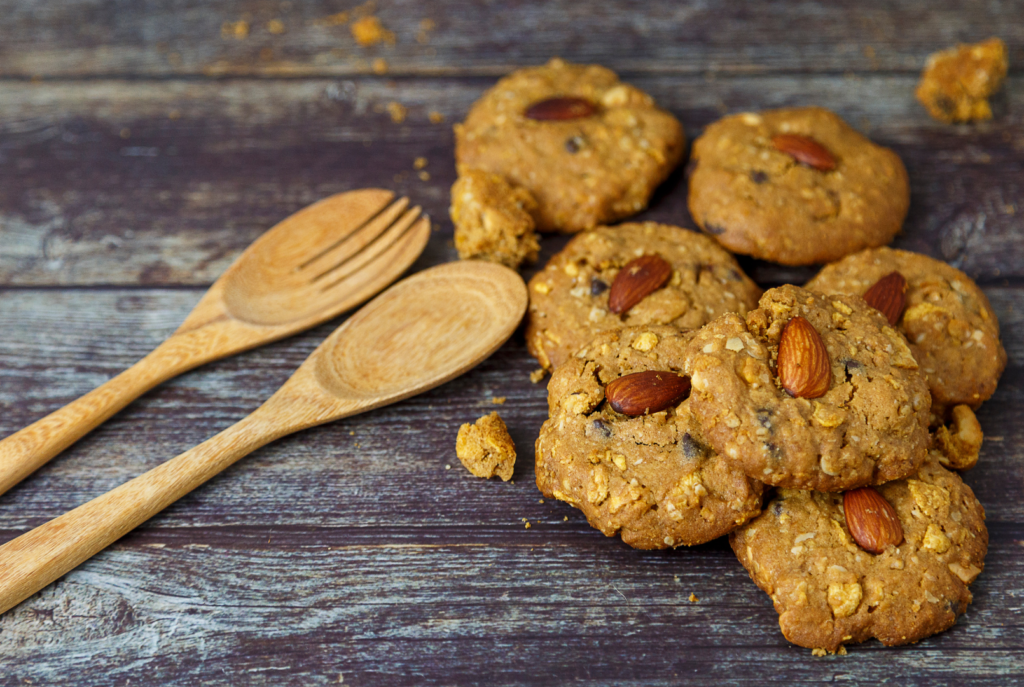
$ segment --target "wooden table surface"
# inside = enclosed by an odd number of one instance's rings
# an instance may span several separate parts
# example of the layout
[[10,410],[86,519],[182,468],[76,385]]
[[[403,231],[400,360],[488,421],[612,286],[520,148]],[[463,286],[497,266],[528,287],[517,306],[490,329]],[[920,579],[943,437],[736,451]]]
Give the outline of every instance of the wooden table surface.
[[[978,413],[987,436],[979,465],[964,476],[986,508],[991,541],[985,571],[973,586],[975,602],[952,630],[905,648],[853,645],[848,656],[819,658],[784,641],[768,597],[754,586],[723,540],[688,549],[644,553],[602,536],[567,504],[541,500],[533,481],[533,443],[546,414],[545,385],[532,383],[521,329],[497,354],[467,375],[416,399],[281,440],[249,457],[0,619],[0,684],[185,685],[681,684],[805,683],[1008,684],[1024,679],[1024,425],[1024,2],[955,3],[948,0],[766,3],[380,0],[374,10],[395,43],[360,47],[346,26],[322,19],[352,7],[346,3],[249,0],[65,0],[0,0],[0,435],[4,437],[112,377],[166,337],[237,254],[273,223],[327,194],[376,185],[406,193],[431,213],[436,231],[414,270],[456,258],[446,206],[454,175],[452,125],[500,74],[556,56],[612,67],[679,117],[691,138],[724,113],[793,105],[824,105],[903,157],[911,177],[912,207],[897,245],[947,260],[983,285],[999,317],[1010,361],[996,394]],[[146,395],[0,499],[0,542],[41,524],[206,439],[258,407],[335,326],[338,320],[301,335],[191,372]],[[949,127],[930,120],[912,96],[923,61],[935,49],[998,34],[1010,47],[1011,73],[990,123]],[[470,477],[453,454],[457,427],[491,410],[496,395],[521,454],[512,483]],[[685,185],[677,172],[641,217],[694,226],[685,209]],[[815,271],[742,261],[762,287],[805,280]],[[389,103],[406,107],[406,119],[393,122]],[[542,260],[565,243],[548,237]]]

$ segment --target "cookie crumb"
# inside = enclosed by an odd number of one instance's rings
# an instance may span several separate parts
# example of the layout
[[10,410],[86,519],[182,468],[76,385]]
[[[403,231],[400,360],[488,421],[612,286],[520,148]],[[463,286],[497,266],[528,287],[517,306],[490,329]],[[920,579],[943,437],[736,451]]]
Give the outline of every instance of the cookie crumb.
[[389,66],[387,62],[384,58],[377,58],[373,61],[371,69],[374,73],[380,75],[386,74],[389,70]]
[[563,521],[568,521],[568,517],[566,516],[564,516]]
[[528,520],[525,524],[525,529],[530,529],[531,525]]
[[828,652],[824,649],[820,648],[816,648],[812,650],[812,655],[816,657],[821,657],[826,656]]
[[473,424],[466,423],[459,428],[456,444],[456,453],[462,463],[474,476],[488,478],[498,475],[503,481],[509,481],[512,477],[516,456],[514,444],[503,421],[496,411],[479,419]]
[[423,170],[419,172],[418,173],[418,178],[422,181],[429,181],[431,177],[430,176],[429,172]]
[[413,165],[414,169],[419,170],[425,168],[428,164],[428,159],[424,157],[418,157],[414,159]]
[[688,600],[692,603],[697,603],[699,602],[699,598],[693,593],[691,593]]
[[243,19],[235,22],[223,22],[221,28],[221,34],[222,38],[234,38],[238,40],[243,40],[249,35],[249,23]]
[[507,401],[506,397],[502,396],[498,397],[491,397],[490,402],[493,404],[498,405],[502,405]]
[[282,21],[276,19],[272,19],[267,23],[266,28],[268,32],[272,34],[277,35],[281,34],[285,32],[285,26]]
[[1006,46],[999,38],[992,38],[976,44],[965,44],[935,53],[929,56],[915,95],[933,118],[944,123],[962,122],[992,119],[992,111],[987,98],[999,90],[1007,73],[1008,63]]
[[545,502],[544,499],[540,499],[539,498],[538,503],[543,504]]
[[450,214],[455,227],[455,245],[461,259],[477,258],[503,264],[515,270],[522,262],[535,260],[539,251],[539,242],[535,233],[535,222],[531,213],[537,208],[533,195],[524,188],[514,187],[499,175],[469,169],[452,185]]
[[529,377],[531,382],[535,384],[538,383],[544,379],[546,372],[544,368],[538,368],[530,373]]
[[374,45],[383,42],[393,46],[395,42],[395,37],[394,33],[385,29],[378,18],[372,15],[361,17],[351,25],[350,30],[353,37],[361,46],[366,47]]
[[391,118],[394,123],[403,123],[407,115],[407,108],[395,101],[392,101],[387,104],[386,108]]
[[434,124],[438,124],[443,122],[445,118],[443,114],[437,111],[431,111],[428,115],[429,121]]

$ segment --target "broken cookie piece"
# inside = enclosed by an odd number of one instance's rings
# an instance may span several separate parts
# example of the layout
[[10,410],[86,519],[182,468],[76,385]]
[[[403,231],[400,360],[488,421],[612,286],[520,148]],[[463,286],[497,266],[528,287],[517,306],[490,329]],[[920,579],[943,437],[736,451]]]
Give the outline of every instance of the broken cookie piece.
[[987,98],[999,90],[1008,70],[1007,50],[1005,44],[999,38],[992,38],[977,44],[965,44],[930,55],[915,94],[933,118],[945,123],[992,119],[992,112]]
[[496,411],[482,417],[473,424],[466,423],[459,428],[456,444],[456,454],[463,464],[473,475],[486,479],[496,475],[506,482],[512,477],[516,456],[515,447],[504,422]]
[[537,207],[536,200],[528,190],[511,185],[499,175],[469,169],[452,187],[450,214],[455,227],[455,245],[461,259],[477,258],[499,263],[515,269],[523,262],[536,260],[540,244],[534,231],[535,223],[532,213]]
[[980,424],[971,408],[966,405],[958,405],[952,409],[952,422],[948,425],[940,426],[932,436],[932,447],[942,465],[960,471],[970,469],[977,463],[983,439],[983,434]]

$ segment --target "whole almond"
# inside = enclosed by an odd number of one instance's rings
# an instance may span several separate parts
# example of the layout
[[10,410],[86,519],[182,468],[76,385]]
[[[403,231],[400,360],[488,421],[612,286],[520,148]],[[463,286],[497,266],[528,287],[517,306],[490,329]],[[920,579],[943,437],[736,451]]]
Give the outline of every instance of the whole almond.
[[836,168],[836,160],[828,150],[811,138],[793,134],[781,134],[772,137],[772,143],[776,149],[791,156],[800,163],[807,165],[820,171],[828,171]]
[[525,116],[530,119],[542,121],[557,120],[570,120],[589,116],[595,112],[597,108],[592,102],[586,99],[577,97],[555,97],[533,103],[525,110]]
[[795,397],[812,399],[820,397],[828,391],[831,381],[831,366],[827,350],[820,336],[811,323],[801,316],[795,316],[785,325],[780,340],[777,363],[778,376],[783,388]]
[[878,280],[862,297],[869,305],[878,310],[885,316],[891,325],[895,325],[899,320],[905,307],[906,299],[907,281],[900,272],[894,271]]
[[668,280],[672,272],[672,266],[658,255],[651,254],[639,257],[626,264],[615,277],[609,291],[609,309],[612,313],[619,314],[627,311],[648,295],[662,287]]
[[892,505],[872,487],[862,487],[844,493],[843,503],[847,526],[853,539],[866,551],[876,554],[882,553],[888,545],[898,546],[903,540],[904,534],[898,515]]
[[623,376],[606,385],[605,394],[613,410],[628,416],[636,416],[662,411],[681,401],[690,391],[690,378],[666,371],[644,371]]

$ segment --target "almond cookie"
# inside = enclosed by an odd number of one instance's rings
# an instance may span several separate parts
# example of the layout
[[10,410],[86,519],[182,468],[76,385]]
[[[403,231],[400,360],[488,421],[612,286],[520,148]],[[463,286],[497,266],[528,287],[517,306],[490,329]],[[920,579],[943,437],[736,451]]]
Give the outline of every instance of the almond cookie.
[[[874,309],[857,296],[824,296],[790,285],[766,291],[757,308],[745,318],[730,313],[700,328],[692,340],[688,371],[692,377],[691,407],[711,447],[748,476],[777,486],[824,491],[840,491],[901,478],[916,471],[927,454],[930,394],[905,339]],[[792,323],[800,323],[795,339],[784,333]]]
[[[613,227],[601,227],[576,237],[531,279],[529,317],[526,338],[529,351],[548,370],[558,366],[581,346],[599,333],[624,326],[671,324],[681,328],[695,328],[726,312],[745,313],[755,307],[761,291],[741,270],[735,259],[713,241],[695,232],[657,223],[629,223]],[[644,256],[658,256],[672,267],[667,279],[626,310],[616,313],[609,310],[612,288],[623,267]]]
[[858,253],[826,267],[805,286],[810,290],[825,293],[865,294],[880,278],[897,271],[906,279],[905,308],[896,326],[906,337],[927,381],[933,397],[933,417],[940,422],[953,406],[963,404],[976,408],[993,394],[1008,359],[999,337],[999,324],[986,296],[968,276],[950,265],[921,254],[884,247]]
[[672,115],[658,108],[650,96],[620,81],[613,71],[594,65],[576,65],[554,59],[544,66],[518,70],[503,78],[474,104],[464,122],[455,126],[457,168],[460,175],[473,168],[501,175],[514,185],[528,189],[539,201],[536,217],[539,231],[577,232],[643,211],[653,191],[679,162],[686,142],[681,125]]
[[709,126],[693,145],[689,186],[689,210],[699,226],[731,251],[789,265],[801,265],[833,261],[855,251],[888,243],[899,232],[909,206],[909,185],[905,167],[895,152],[872,143],[829,110],[814,107],[739,114],[725,118]]
[[[548,387],[549,419],[544,423],[536,444],[536,483],[543,494],[569,503],[584,512],[591,525],[610,537],[620,533],[625,544],[642,549],[656,549],[702,543],[725,534],[760,512],[762,485],[730,467],[708,447],[685,399],[686,378],[678,376],[683,368],[686,345],[693,334],[670,326],[628,327],[599,335],[573,358],[555,370]],[[642,381],[653,375],[682,385],[667,390],[655,380],[632,385],[627,393],[613,393],[616,382],[638,372]],[[629,407],[633,400],[643,407]]]
[[[930,458],[914,476],[875,487],[875,491],[891,506],[903,538],[897,543],[888,543],[880,553],[872,554],[856,543],[873,524],[871,511],[846,504],[843,495],[781,488],[762,514],[730,535],[732,548],[756,584],[772,597],[783,635],[792,643],[819,651],[837,652],[843,645],[876,638],[888,646],[911,643],[951,627],[973,599],[968,587],[983,569],[988,543],[984,509],[961,479]],[[850,526],[857,518],[862,524]]]
[[534,262],[539,251],[539,242],[534,231],[535,222],[531,214],[536,208],[536,201],[526,189],[512,187],[500,176],[471,169],[454,183],[451,190],[450,215],[455,228],[454,240],[460,259],[478,258],[498,263],[516,269],[523,262]]

